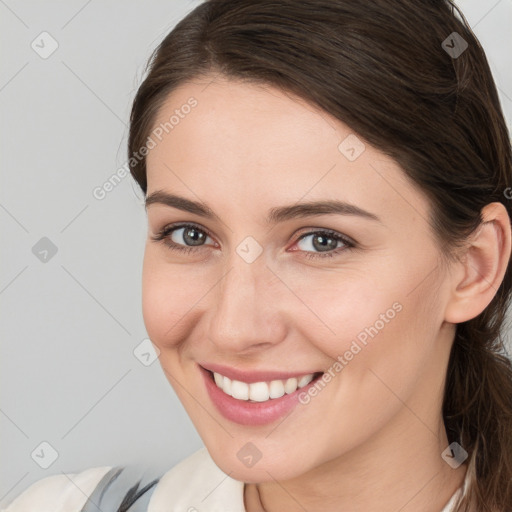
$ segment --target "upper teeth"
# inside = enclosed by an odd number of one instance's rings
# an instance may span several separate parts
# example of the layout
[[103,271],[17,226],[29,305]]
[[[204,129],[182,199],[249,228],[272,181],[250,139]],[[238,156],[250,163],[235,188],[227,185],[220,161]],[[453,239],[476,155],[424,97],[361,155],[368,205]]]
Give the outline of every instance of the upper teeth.
[[268,382],[255,382],[250,384],[236,380],[232,380],[227,377],[213,371],[214,378],[216,385],[226,393],[234,398],[241,400],[250,400],[260,402],[281,397],[285,394],[290,394],[305,386],[313,380],[315,374],[309,374],[296,378],[290,378],[286,380],[275,380]]

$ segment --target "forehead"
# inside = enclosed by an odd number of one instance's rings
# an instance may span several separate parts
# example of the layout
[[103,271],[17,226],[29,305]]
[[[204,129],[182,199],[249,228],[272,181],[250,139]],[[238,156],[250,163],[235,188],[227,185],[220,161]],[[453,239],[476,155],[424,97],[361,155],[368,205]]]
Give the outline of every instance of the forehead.
[[197,196],[209,203],[206,198],[225,200],[242,205],[254,198],[270,207],[301,200],[344,199],[385,216],[401,209],[427,218],[428,201],[408,179],[395,161],[369,144],[342,122],[319,108],[292,94],[270,86],[232,80],[207,77],[183,84],[170,94],[160,109],[153,127],[152,136],[156,144],[147,156],[148,191],[164,190]]
[[321,153],[329,146],[336,148],[337,134],[335,120],[322,111],[296,96],[264,84],[257,84],[221,78],[204,78],[199,81],[188,82],[173,91],[167,98],[160,110],[154,124],[154,129],[164,128],[163,138],[170,144],[177,145],[185,140],[190,143],[202,141],[206,153],[210,152],[217,143],[221,154],[229,153],[231,157],[249,158],[257,155],[261,159],[267,155],[275,157],[275,153],[283,153],[291,149],[298,155],[301,151],[296,142],[308,139],[312,142],[302,150],[310,150],[316,146]]

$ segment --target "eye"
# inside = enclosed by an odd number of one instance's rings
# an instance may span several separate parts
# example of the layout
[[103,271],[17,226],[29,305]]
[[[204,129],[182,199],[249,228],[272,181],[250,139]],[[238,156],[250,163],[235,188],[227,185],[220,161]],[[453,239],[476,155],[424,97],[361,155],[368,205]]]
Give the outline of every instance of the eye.
[[337,232],[329,230],[319,230],[304,234],[298,239],[297,244],[300,250],[305,252],[305,256],[309,258],[315,258],[332,257],[342,252],[355,247],[355,242]]
[[[304,252],[304,256],[310,258],[319,258],[332,257],[342,252],[350,249],[356,247],[356,243],[347,237],[331,230],[327,230],[323,229],[306,233],[300,236],[296,243],[300,251]],[[204,228],[200,228],[196,225],[191,223],[182,224],[175,225],[170,225],[163,228],[155,235],[150,238],[156,241],[160,241],[172,250],[181,251],[187,253],[201,250],[208,240],[218,247],[208,232]]]
[[193,224],[188,223],[186,224],[174,225],[166,226],[151,238],[154,240],[163,242],[168,247],[173,250],[189,252],[199,250],[201,246],[203,246],[208,239],[212,241],[211,237],[207,231]]

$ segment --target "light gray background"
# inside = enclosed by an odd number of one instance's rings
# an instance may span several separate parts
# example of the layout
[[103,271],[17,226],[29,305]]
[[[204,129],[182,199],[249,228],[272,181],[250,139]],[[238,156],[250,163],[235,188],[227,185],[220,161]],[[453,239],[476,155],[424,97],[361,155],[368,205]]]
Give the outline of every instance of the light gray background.
[[[202,444],[164,375],[157,361],[146,367],[132,352],[146,338],[141,309],[141,271],[147,220],[136,184],[128,176],[101,201],[94,198],[91,190],[101,185],[125,163],[127,128],[130,105],[151,51],[184,14],[200,3],[196,0],[108,1],[89,0],[57,1],[0,0],[0,34],[2,53],[0,86],[1,122],[1,156],[0,219],[2,232],[0,280],[1,342],[1,427],[0,504],[4,505],[34,481],[52,474],[81,471],[94,466],[139,463],[163,472]],[[512,45],[512,0],[460,0],[460,4],[488,54],[508,121],[512,119],[512,70],[510,52]],[[30,46],[44,30],[50,33],[60,46],[51,56],[44,60]],[[32,252],[33,246],[45,236],[57,247],[57,253],[43,263]],[[59,456],[46,470],[39,466],[50,461],[52,450],[41,443],[48,442]]]

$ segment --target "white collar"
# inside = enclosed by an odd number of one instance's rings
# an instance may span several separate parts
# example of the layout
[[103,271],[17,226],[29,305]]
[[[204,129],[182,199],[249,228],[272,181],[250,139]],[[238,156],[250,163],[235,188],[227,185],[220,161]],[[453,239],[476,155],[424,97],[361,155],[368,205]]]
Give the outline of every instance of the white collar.
[[202,448],[176,465],[161,477],[151,497],[148,507],[147,512],[245,512],[244,501],[244,483],[231,478],[220,469],[213,461],[206,448]]

